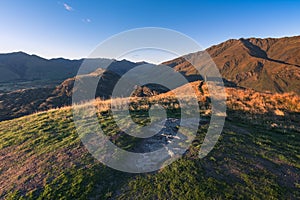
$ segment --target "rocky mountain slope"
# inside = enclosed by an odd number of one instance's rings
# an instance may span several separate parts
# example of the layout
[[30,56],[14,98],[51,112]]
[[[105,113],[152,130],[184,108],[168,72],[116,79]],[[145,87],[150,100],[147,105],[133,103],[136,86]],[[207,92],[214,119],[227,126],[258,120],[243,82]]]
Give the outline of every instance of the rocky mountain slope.
[[[295,37],[277,38],[278,39],[271,38],[261,39],[257,38],[241,39],[232,39],[217,45],[211,47],[206,50],[213,60],[219,69],[221,74],[227,81],[232,82],[239,86],[254,89],[263,92],[277,92],[281,93],[286,92],[294,92],[300,95],[300,36]],[[183,72],[189,76],[196,74],[194,67],[182,57],[163,63],[172,67],[179,72]],[[201,53],[202,52],[198,52],[193,55]],[[199,67],[203,64],[199,63]]]

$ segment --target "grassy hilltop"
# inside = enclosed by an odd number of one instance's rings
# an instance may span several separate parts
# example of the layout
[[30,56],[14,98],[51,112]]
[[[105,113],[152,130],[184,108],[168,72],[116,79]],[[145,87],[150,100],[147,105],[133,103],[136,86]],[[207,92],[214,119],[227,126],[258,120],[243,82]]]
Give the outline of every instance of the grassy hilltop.
[[[227,102],[228,106],[226,123],[221,136],[215,148],[203,159],[198,159],[198,152],[207,129],[208,125],[200,126],[197,136],[192,145],[183,157],[166,167],[154,173],[140,174],[132,174],[117,171],[105,166],[93,158],[81,143],[74,126],[71,107],[50,110],[11,120],[0,122],[0,199],[144,199],[239,199],[243,198],[252,199],[295,199],[300,198],[300,150],[299,103],[299,96],[292,94],[282,94],[274,95],[239,89],[229,88],[232,94],[240,94],[229,96]],[[101,125],[107,135],[113,136],[112,141],[126,149],[140,141],[128,140],[124,137],[113,137],[119,131],[114,121],[107,109],[108,102],[98,100],[94,103],[98,108]],[[167,97],[162,95],[151,99],[171,102],[171,94]],[[136,108],[135,114],[143,113],[145,108]],[[178,117],[175,110],[170,110],[170,116]],[[204,111],[201,116],[209,117],[209,111]],[[199,99],[200,108],[204,103]],[[141,101],[139,97],[133,101]]]

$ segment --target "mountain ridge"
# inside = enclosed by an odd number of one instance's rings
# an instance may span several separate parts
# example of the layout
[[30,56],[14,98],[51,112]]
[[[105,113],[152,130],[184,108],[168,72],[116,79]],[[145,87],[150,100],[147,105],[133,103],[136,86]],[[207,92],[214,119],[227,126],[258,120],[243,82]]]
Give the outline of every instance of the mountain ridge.
[[[249,38],[231,39],[216,45],[211,46],[205,50],[211,57],[220,71],[225,81],[228,81],[242,87],[251,88],[261,92],[268,91],[274,93],[295,92],[300,95],[300,36],[292,36],[294,37],[272,38],[266,38],[262,39],[253,37]],[[70,60],[62,58],[45,59],[35,55],[30,55],[23,52],[0,54],[0,78],[1,82],[25,80],[48,79],[65,79],[74,77],[78,70],[84,59],[74,60]],[[199,79],[197,72],[190,64],[183,59],[185,55],[162,63],[170,66],[182,73],[191,81],[195,81]],[[126,67],[120,66],[113,69],[119,72],[118,68],[122,67],[121,75],[127,70]],[[85,73],[90,73],[94,70],[91,69]],[[15,56],[18,58],[2,58]],[[202,52],[190,53],[196,55]]]
[[[231,39],[217,45],[207,48],[206,50],[220,71],[223,78],[242,87],[251,88],[261,92],[269,91],[275,93],[294,92],[300,95],[300,36],[293,37],[260,39],[259,38],[237,39]],[[195,69],[183,56],[163,63],[172,67],[177,71],[187,74],[195,74]],[[191,53],[191,55],[201,54],[201,52]]]

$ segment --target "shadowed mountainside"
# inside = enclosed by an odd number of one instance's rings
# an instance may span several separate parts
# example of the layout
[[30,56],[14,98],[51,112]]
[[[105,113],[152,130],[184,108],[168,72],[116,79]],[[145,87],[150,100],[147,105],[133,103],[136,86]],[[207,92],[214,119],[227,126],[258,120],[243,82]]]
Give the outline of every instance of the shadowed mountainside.
[[21,52],[15,52],[17,53],[0,54],[0,82],[24,81],[39,80],[59,80],[64,79],[75,76],[79,67],[83,60],[69,60],[61,58],[48,60],[35,55],[29,55],[25,53]]
[[[92,63],[95,66],[90,66],[87,72],[96,68],[96,70],[91,73],[79,75],[76,77],[68,78],[56,87],[50,86],[46,86],[34,88],[24,89],[0,93],[0,121],[14,118],[30,114],[39,111],[44,111],[49,109],[71,105],[73,91],[79,88],[73,88],[75,79],[77,79],[79,83],[85,84],[88,91],[89,83],[92,82],[96,82],[99,80],[95,96],[95,98],[108,99],[111,97],[113,89],[115,85],[123,74],[136,66],[145,63],[136,63],[125,60],[118,61],[114,61],[103,59],[98,60],[88,60],[88,64]],[[159,86],[152,86],[154,87],[149,86],[137,87],[136,91],[132,92],[134,96],[150,96],[158,94],[162,92],[167,92],[166,88]],[[106,64],[105,62],[111,63],[106,70],[100,67]],[[86,91],[82,90],[82,95],[86,94]]]

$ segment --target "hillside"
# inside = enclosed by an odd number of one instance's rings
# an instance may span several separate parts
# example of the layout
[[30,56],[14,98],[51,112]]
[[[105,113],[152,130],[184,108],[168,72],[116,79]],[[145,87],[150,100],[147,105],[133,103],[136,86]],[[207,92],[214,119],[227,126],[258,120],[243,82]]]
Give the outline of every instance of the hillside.
[[[219,69],[223,78],[230,82],[234,83],[238,86],[254,89],[258,91],[264,92],[268,91],[274,93],[295,92],[300,95],[300,36],[291,37],[272,39],[274,38],[261,39],[257,38],[241,39],[232,39],[217,45],[211,47],[206,50],[209,54]],[[195,69],[182,57],[163,63],[172,67],[176,70],[185,74],[191,77],[196,74]],[[202,52],[196,52],[194,55],[200,54]],[[199,62],[199,66],[203,65]]]
[[[66,106],[71,104],[72,93],[75,77],[72,77],[59,82],[58,84],[50,83],[46,80],[26,82],[28,84],[21,86],[25,89],[11,90],[0,92],[0,121],[14,118],[40,111],[48,110],[48,109]],[[114,86],[122,75],[134,67],[141,63],[136,63],[125,60],[119,61],[113,61],[105,59],[89,59],[85,61],[87,66],[86,74],[79,75],[77,78],[82,82],[97,81],[100,76],[101,76],[95,97],[106,99],[110,98]],[[13,82],[8,86],[6,85],[9,83],[2,84],[8,87],[14,86],[16,84],[20,84],[18,81],[17,83]],[[105,66],[106,62],[110,63],[106,70],[100,67]],[[47,74],[51,73],[51,71]]]
[[[84,199],[88,197],[106,199],[126,199],[134,197],[134,199],[155,199],[159,198],[182,199],[191,198],[195,196],[208,199],[248,199],[252,198],[267,199],[296,199],[300,197],[300,179],[299,136],[300,131],[299,122],[299,97],[294,94],[264,94],[249,90],[229,88],[230,92],[227,102],[228,107],[226,124],[218,143],[212,152],[202,160],[196,157],[208,125],[202,124],[199,129],[197,137],[185,156],[162,170],[152,173],[136,175],[116,171],[104,166],[93,158],[81,143],[75,130],[70,107],[47,111],[8,121],[0,122],[0,198],[7,199],[18,199],[22,197],[26,199],[57,199],[61,197],[69,199]],[[99,108],[100,118],[105,132],[116,145],[120,145],[126,149],[130,146],[140,144],[125,137],[114,135],[119,132],[112,118],[107,110],[109,101],[98,101],[94,103]],[[164,96],[152,97],[152,101],[163,101],[172,102],[171,94]],[[200,101],[199,105],[203,112],[202,117],[209,117],[209,113],[201,106],[206,101]],[[193,83],[195,89],[199,87],[198,82]],[[206,93],[205,84],[202,91]],[[203,94],[200,90],[198,94]]]

